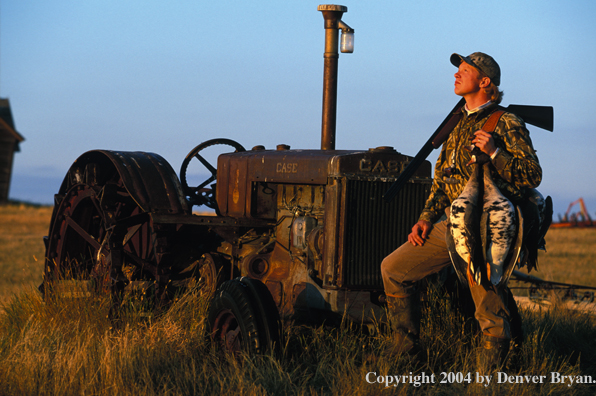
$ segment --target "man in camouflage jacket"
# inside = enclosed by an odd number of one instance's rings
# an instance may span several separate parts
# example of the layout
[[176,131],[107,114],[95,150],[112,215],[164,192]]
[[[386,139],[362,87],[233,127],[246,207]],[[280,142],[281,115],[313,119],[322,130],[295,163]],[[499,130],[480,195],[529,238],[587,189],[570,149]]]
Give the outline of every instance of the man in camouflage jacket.
[[[463,146],[469,146],[475,131],[479,131],[498,105],[494,102],[485,108],[469,115],[462,109],[464,116],[443,145],[435,167],[434,178],[430,196],[421,215],[420,219],[433,223],[441,217],[445,210],[462,192],[466,182],[472,174],[473,167],[465,165],[471,160],[472,153]],[[534,188],[540,184],[542,172],[527,130],[523,121],[512,113],[505,113],[500,119],[492,136],[495,146],[500,149],[491,161],[491,175],[497,186],[504,195],[513,202],[523,199],[529,188]],[[455,174],[451,178],[450,183],[446,182],[451,176],[445,174],[445,170],[451,167],[454,154],[457,161]]]
[[[417,282],[451,264],[445,240],[447,220],[440,221],[444,213],[462,192],[474,168],[468,165],[473,154],[464,147],[473,144],[490,158],[491,175],[497,186],[505,196],[513,202],[523,201],[529,190],[538,186],[542,177],[542,171],[524,122],[514,114],[506,113],[501,116],[492,134],[483,131],[482,127],[501,101],[502,93],[499,89],[500,81],[500,68],[493,58],[483,53],[477,52],[465,57],[454,53],[450,60],[458,69],[455,75],[455,93],[465,99],[466,105],[462,110],[463,116],[442,147],[435,169],[430,195],[418,222],[414,225],[407,242],[384,259],[381,267],[390,318],[394,332],[394,342],[386,353],[390,354],[407,353],[414,354],[419,352],[420,310]],[[469,287],[476,307],[475,315],[483,334],[483,349],[479,355],[480,364],[494,367],[503,363],[511,339],[510,318],[505,290],[483,285]]]

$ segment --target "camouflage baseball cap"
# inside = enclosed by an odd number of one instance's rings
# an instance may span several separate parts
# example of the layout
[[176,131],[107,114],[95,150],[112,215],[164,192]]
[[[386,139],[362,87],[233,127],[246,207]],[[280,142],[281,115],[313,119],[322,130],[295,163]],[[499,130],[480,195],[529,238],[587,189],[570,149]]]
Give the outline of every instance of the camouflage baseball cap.
[[500,86],[500,68],[496,61],[490,56],[481,52],[475,52],[468,56],[463,56],[456,53],[452,54],[450,58],[451,63],[457,67],[459,67],[460,63],[463,61],[477,68],[489,77],[496,86]]

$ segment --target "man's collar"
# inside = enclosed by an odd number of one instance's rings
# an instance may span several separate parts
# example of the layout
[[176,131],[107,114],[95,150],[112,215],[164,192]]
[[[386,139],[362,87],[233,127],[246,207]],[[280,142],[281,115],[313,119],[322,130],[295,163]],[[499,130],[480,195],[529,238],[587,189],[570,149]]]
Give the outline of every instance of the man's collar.
[[479,106],[474,109],[468,109],[467,103],[464,107],[464,109],[467,115],[473,114],[479,112],[484,109],[492,105],[493,103],[493,102],[489,100],[489,101],[480,106]]

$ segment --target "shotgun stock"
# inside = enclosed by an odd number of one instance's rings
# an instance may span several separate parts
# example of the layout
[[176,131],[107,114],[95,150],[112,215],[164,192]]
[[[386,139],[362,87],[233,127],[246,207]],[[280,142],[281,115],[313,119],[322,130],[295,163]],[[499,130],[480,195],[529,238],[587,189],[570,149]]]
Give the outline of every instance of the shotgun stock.
[[[461,110],[466,101],[462,98],[437,129],[430,138],[393,183],[386,192],[383,197],[386,201],[391,201],[399,192],[426,159],[433,149],[439,148],[453,130],[461,118],[462,114]],[[499,106],[502,110],[516,114],[527,123],[552,132],[554,123],[554,115],[553,107],[547,106],[510,105],[506,108]]]
[[417,154],[410,162],[406,168],[402,171],[396,180],[385,193],[383,197],[386,201],[391,201],[396,196],[403,186],[411,177],[426,159],[433,149],[440,147],[443,141],[445,141],[451,132],[455,127],[461,118],[462,114],[461,110],[465,104],[465,99],[462,98],[435,131]]

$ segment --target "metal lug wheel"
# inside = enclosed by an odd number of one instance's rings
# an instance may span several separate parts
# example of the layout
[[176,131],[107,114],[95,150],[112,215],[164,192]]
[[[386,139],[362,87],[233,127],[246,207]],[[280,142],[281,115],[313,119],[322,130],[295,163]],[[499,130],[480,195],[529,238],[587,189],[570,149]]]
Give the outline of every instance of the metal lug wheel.
[[[107,175],[104,184],[89,184],[80,179],[69,189],[54,210],[47,245],[43,290],[59,287],[65,283],[78,285],[87,291],[103,293],[121,289],[132,281],[150,281],[154,279],[151,270],[155,261],[154,244],[152,240],[152,230],[147,217],[127,192],[116,171]],[[121,221],[127,218],[126,225]]]
[[228,272],[224,266],[221,259],[218,255],[206,253],[201,256],[198,263],[199,267],[197,281],[197,283],[202,295],[209,299],[213,297],[218,287],[225,279]]

